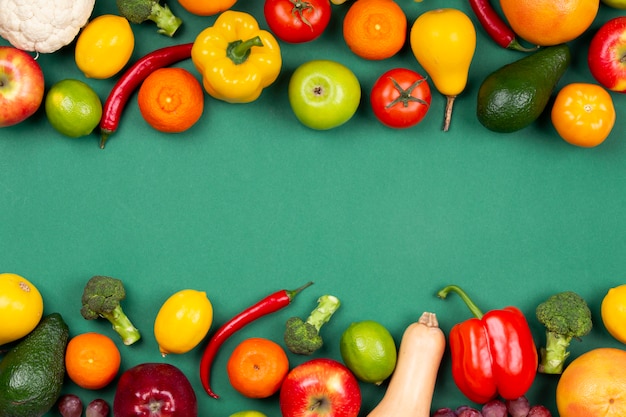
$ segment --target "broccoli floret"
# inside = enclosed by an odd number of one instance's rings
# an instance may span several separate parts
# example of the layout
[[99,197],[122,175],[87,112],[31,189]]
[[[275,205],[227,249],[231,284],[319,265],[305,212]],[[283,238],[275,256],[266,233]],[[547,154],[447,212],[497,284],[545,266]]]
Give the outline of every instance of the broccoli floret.
[[305,321],[297,317],[292,317],[287,320],[284,336],[284,340],[288,349],[293,353],[303,355],[310,355],[319,349],[323,346],[323,340],[319,333],[322,326],[327,323],[340,306],[340,301],[337,297],[330,295],[324,295],[319,298],[317,307],[313,310]]
[[546,345],[540,349],[541,356],[538,371],[545,374],[559,374],[563,372],[565,360],[569,355],[568,349],[572,338],[580,338],[588,334],[592,328],[591,312],[585,300],[577,294],[571,291],[567,291],[553,295],[536,307],[536,314],[538,321],[546,327]]
[[120,13],[124,17],[131,23],[140,24],[148,20],[153,21],[159,29],[158,33],[164,34],[168,36],[172,37],[183,21],[172,13],[167,4],[161,4],[160,0],[117,0],[117,6]]
[[126,294],[122,281],[118,279],[104,276],[93,276],[86,284],[83,292],[81,314],[86,320],[93,320],[101,317],[106,319],[112,324],[113,328],[122,338],[124,345],[131,345],[140,339],[140,333],[134,326],[123,311],[120,302],[125,298]]

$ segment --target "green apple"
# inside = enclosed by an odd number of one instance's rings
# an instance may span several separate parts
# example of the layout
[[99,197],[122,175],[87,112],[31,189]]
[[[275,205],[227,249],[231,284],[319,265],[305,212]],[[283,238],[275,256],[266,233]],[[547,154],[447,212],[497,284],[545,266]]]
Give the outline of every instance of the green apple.
[[291,77],[288,89],[289,101],[294,114],[301,123],[310,128],[320,130],[327,130],[340,126],[352,118],[359,106],[361,97],[361,87],[356,75],[347,67],[340,63],[330,60],[313,60],[302,64],[296,69]]
[[626,0],[601,0],[601,2],[610,7],[618,9],[626,9]]
[[267,417],[266,415],[258,411],[250,410],[246,410],[244,411],[240,411],[230,415],[230,417]]

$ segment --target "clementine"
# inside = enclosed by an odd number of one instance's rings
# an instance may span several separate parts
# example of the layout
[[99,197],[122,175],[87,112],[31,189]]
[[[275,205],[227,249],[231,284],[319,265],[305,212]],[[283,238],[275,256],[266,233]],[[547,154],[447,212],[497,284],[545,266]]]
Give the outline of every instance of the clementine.
[[600,0],[500,0],[502,11],[515,33],[527,41],[540,46],[547,46],[561,44],[575,39],[588,29],[594,20],[599,10]]
[[106,387],[116,376],[119,370],[121,363],[121,355],[115,343],[112,339],[105,335],[93,332],[88,332],[73,337],[68,343],[65,355],[66,372],[70,379],[77,385],[85,389],[96,390]]
[[559,380],[556,391],[556,398],[557,406],[560,417],[621,417],[626,416],[626,368],[626,351],[615,348],[595,348],[575,358],[564,370]]
[[140,86],[137,99],[140,112],[144,119],[155,129],[162,132],[179,133],[191,128],[202,116],[204,105],[204,91],[199,81],[188,71],[182,68],[172,67],[158,68],[148,76]]
[[380,60],[389,58],[399,52],[405,44],[407,33],[407,18],[402,8],[393,0],[357,0],[349,8],[344,18],[343,25],[343,36],[348,47],[359,57],[370,60]]
[[256,337],[244,340],[234,349],[227,363],[227,372],[231,385],[240,393],[249,398],[267,398],[278,391],[289,370],[288,358],[283,348],[276,343],[268,339]]

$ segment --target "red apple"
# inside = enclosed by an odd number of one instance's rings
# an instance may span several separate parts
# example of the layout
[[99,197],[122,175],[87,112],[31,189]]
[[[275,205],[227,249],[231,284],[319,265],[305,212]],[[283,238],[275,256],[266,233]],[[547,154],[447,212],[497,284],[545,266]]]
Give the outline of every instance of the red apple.
[[283,417],[357,417],[361,407],[361,391],[357,380],[350,370],[341,363],[331,359],[319,358],[307,361],[293,368],[288,374],[281,387],[279,398],[281,412]]
[[35,113],[41,104],[44,94],[44,77],[40,66],[37,62],[29,53],[10,46],[0,46],[0,127],[6,127],[20,123]]
[[164,363],[144,363],[133,367],[127,370],[121,375],[116,388],[113,405],[113,416],[118,417],[197,417],[198,411],[196,395],[189,381],[182,371],[170,364]]
[[602,25],[594,35],[590,43],[588,54],[588,64],[592,75],[598,82],[608,89],[617,92],[626,93],[626,16],[621,16],[609,20]]

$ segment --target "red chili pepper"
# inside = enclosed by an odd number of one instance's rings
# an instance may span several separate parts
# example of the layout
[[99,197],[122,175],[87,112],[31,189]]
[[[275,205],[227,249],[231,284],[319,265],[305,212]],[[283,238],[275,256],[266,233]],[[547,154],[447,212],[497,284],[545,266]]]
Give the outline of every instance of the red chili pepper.
[[512,400],[524,396],[533,382],[538,368],[538,355],[534,340],[526,318],[518,308],[511,306],[498,310],[493,310],[483,314],[459,286],[450,285],[437,293],[440,298],[445,298],[450,291],[455,292],[461,297],[475,317],[453,326],[449,336],[453,378],[460,391],[470,400],[479,404],[483,404],[499,395],[506,400]]
[[296,295],[304,289],[313,284],[313,281],[308,283],[295,290],[281,290],[269,295],[235,316],[220,327],[210,339],[203,353],[200,365],[200,379],[205,390],[212,398],[219,398],[219,396],[213,392],[210,386],[210,376],[212,363],[221,345],[233,334],[248,324],[264,316],[277,311],[288,306]]
[[489,35],[496,43],[504,48],[526,52],[535,51],[539,47],[529,48],[523,47],[516,38],[516,35],[513,31],[497,13],[488,0],[469,0],[470,5],[482,26]]
[[191,57],[191,50],[194,42],[161,48],[154,51],[141,58],[123,74],[114,86],[106,100],[103,109],[103,114],[99,125],[102,134],[101,138],[100,147],[104,149],[106,141],[110,135],[116,131],[123,111],[127,101],[141,83],[156,69],[168,66]]

